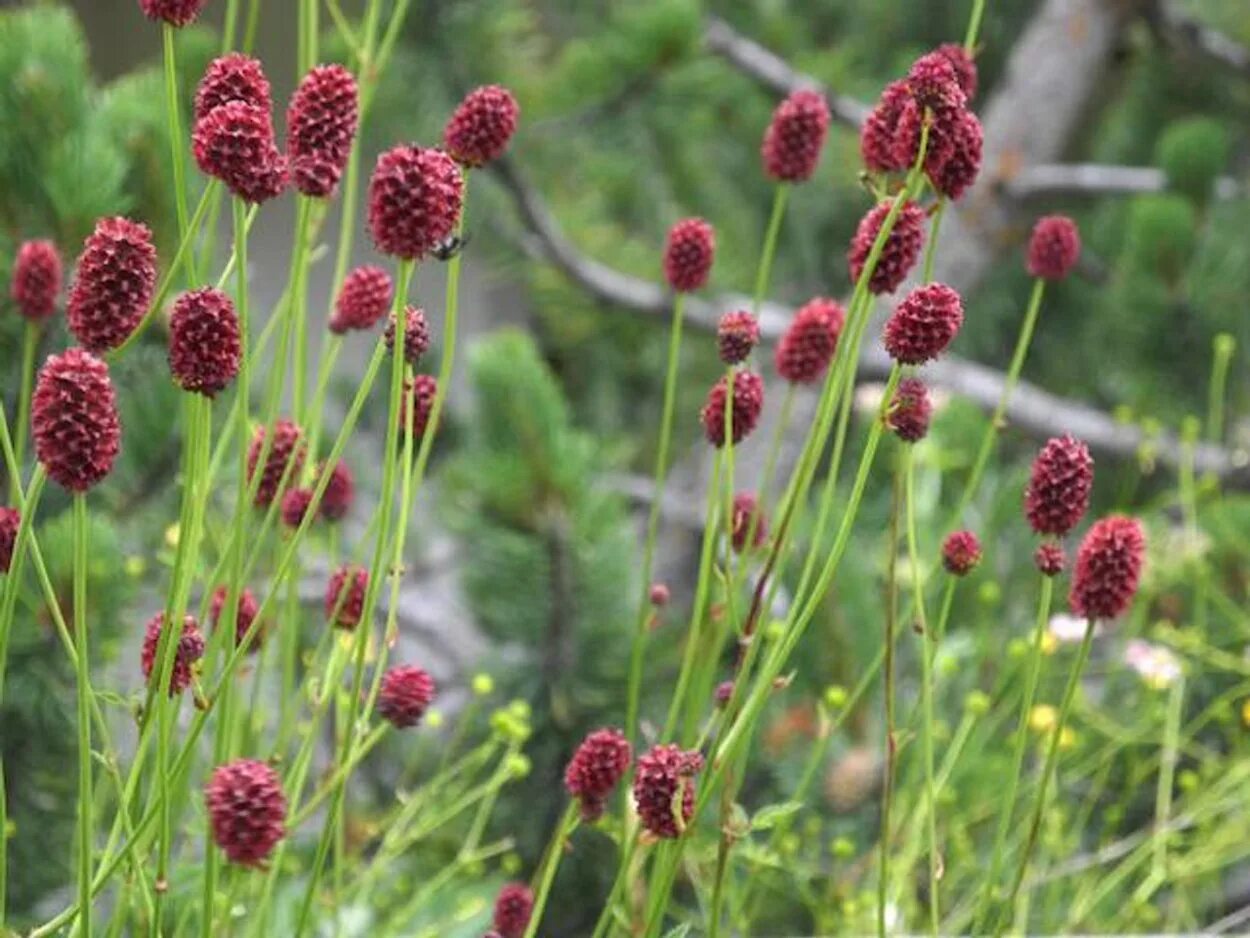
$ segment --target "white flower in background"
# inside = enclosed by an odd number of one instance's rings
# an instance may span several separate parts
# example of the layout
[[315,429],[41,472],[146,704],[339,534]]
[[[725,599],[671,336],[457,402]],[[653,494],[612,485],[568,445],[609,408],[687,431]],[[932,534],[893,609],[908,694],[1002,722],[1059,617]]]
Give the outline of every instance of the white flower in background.
[[1142,679],[1150,687],[1157,690],[1169,687],[1182,677],[1183,671],[1181,660],[1168,648],[1138,639],[1134,639],[1127,644],[1124,654],[1124,660]]

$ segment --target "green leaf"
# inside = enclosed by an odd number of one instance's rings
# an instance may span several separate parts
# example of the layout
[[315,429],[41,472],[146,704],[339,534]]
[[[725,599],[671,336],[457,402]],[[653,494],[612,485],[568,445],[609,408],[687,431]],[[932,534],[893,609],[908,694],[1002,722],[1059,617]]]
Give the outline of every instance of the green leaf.
[[798,801],[790,801],[767,806],[757,812],[751,823],[752,830],[768,830],[774,828],[779,821],[789,818],[803,807],[803,803]]

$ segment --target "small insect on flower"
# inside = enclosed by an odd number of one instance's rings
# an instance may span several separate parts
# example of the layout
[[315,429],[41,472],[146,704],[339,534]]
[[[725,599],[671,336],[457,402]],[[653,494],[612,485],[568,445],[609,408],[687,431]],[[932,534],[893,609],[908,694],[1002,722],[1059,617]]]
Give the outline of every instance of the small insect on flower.
[[469,243],[471,236],[467,234],[452,234],[437,243],[431,250],[431,254],[440,262],[447,262],[462,253]]

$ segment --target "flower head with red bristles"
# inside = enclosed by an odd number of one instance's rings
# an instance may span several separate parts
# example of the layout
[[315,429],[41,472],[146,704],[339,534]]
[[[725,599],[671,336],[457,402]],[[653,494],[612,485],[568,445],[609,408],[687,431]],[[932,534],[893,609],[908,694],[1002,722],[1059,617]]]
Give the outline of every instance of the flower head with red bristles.
[[953,201],[959,199],[975,182],[981,169],[984,145],[984,132],[979,120],[971,111],[961,111],[952,129],[953,148],[950,155],[940,168],[930,174],[934,187],[940,194]]
[[1081,242],[1078,228],[1073,220],[1063,215],[1052,215],[1039,218],[1033,229],[1027,251],[1027,268],[1030,276],[1051,280],[1060,280],[1066,276],[1079,259]]
[[822,377],[833,359],[845,320],[845,310],[832,299],[817,297],[801,307],[775,347],[774,362],[778,374],[787,381],[794,383],[814,383]]
[[365,568],[351,564],[344,564],[335,570],[328,582],[324,602],[325,613],[333,626],[344,629],[353,630],[358,626],[364,613],[364,605],[369,578],[369,573]]
[[509,89],[496,85],[488,85],[473,90],[459,104],[449,119],[444,130],[443,140],[446,151],[461,164],[468,167],[480,167],[497,159],[504,154],[517,128],[519,117],[519,106]]
[[378,158],[369,186],[368,222],[374,243],[382,253],[408,260],[419,260],[453,232],[460,218],[463,194],[463,176],[455,161],[441,150],[402,145],[382,153]]
[[419,666],[406,665],[393,667],[386,672],[380,686],[377,705],[380,715],[397,728],[409,728],[417,725],[432,703],[435,693],[435,684],[431,676]]
[[186,391],[199,393],[211,398],[228,386],[238,374],[241,358],[241,340],[239,324],[232,301],[225,293],[210,287],[182,293],[174,303],[171,316],[168,355],[171,372],[176,383]]
[[938,47],[934,52],[946,58],[953,68],[956,81],[960,89],[969,103],[976,97],[978,86],[978,69],[971,55],[962,44],[954,43],[947,43]]
[[1062,573],[1066,565],[1066,557],[1062,546],[1052,542],[1047,542],[1038,546],[1033,555],[1034,563],[1039,572],[1048,577],[1053,577]]
[[703,766],[703,757],[698,751],[686,751],[673,744],[660,744],[638,758],[633,785],[634,802],[643,828],[656,838],[677,838],[682,834],[693,813],[695,794],[695,776]]
[[885,350],[896,362],[912,365],[922,364],[939,356],[958,333],[964,318],[962,301],[957,291],[941,283],[930,283],[915,289],[898,305],[886,324],[884,334]]
[[281,194],[289,180],[289,168],[286,156],[276,146],[270,112],[255,105],[236,100],[217,106],[196,122],[192,136],[192,151],[197,164],[203,173],[219,180],[237,197],[249,203],[260,204]]
[[[924,242],[925,213],[919,205],[909,201],[902,206],[891,230],[885,241],[877,264],[868,283],[868,289],[876,295],[892,293],[904,280],[919,258]],[[869,211],[860,222],[848,252],[848,264],[852,280],[857,283],[863,273],[875,242],[892,205],[892,200],[887,198]]]
[[205,801],[214,841],[223,851],[231,862],[248,867],[260,867],[285,834],[287,803],[277,773],[265,763],[250,759],[238,759],[216,768],[205,788]]
[[0,506],[0,574],[7,574],[11,567],[12,559],[20,527],[21,516],[19,510],[15,508]]
[[[194,666],[204,654],[205,642],[194,616],[185,615],[180,635],[176,640],[176,650],[168,687],[168,696],[176,696],[191,684]],[[150,681],[154,666],[160,665],[156,658],[165,620],[164,612],[158,612],[147,623],[141,654],[141,666],[144,679]]]
[[335,310],[329,324],[330,330],[338,335],[354,330],[362,331],[370,329],[385,317],[390,309],[393,297],[393,284],[388,274],[378,266],[364,265],[351,271],[345,279],[336,299]]
[[150,19],[162,21],[174,27],[184,27],[195,21],[206,4],[208,0],[139,0],[139,4],[144,14]]
[[411,431],[416,441],[423,437],[427,429],[438,392],[438,381],[433,375],[417,374],[410,381],[406,381],[400,409],[400,430],[401,434]]
[[967,530],[952,532],[944,541],[942,547],[942,558],[945,569],[953,575],[962,577],[968,574],[980,563],[982,556],[982,548],[978,537],[974,532]]
[[717,335],[718,350],[721,361],[726,364],[739,364],[746,360],[760,340],[760,331],[758,321],[755,316],[744,310],[725,313],[718,322]]
[[[273,440],[269,447],[254,499],[254,506],[267,507],[283,494],[288,486],[296,485],[304,463],[306,452],[302,430],[293,422],[283,417],[275,421]],[[253,484],[266,440],[266,429],[263,425],[256,428],[249,447],[247,460],[249,485]]]
[[1063,537],[1078,525],[1088,508],[1093,484],[1094,463],[1086,444],[1070,435],[1049,439],[1033,462],[1024,500],[1025,513],[1033,530],[1039,534]]
[[[404,347],[404,359],[411,365],[417,365],[430,346],[430,334],[424,310],[410,305],[405,308]],[[393,352],[396,334],[396,317],[392,314],[385,330],[384,337],[387,349]]]
[[792,93],[775,108],[761,146],[761,155],[766,174],[776,181],[793,183],[805,181],[813,174],[818,164],[831,120],[829,108],[823,95],[812,89],[799,89]]
[[715,235],[713,227],[702,218],[686,218],[675,223],[668,232],[663,258],[664,276],[671,288],[678,292],[691,292],[702,288],[707,282],[715,255]]
[[932,416],[932,405],[926,385],[920,379],[909,377],[900,381],[886,414],[886,426],[905,442],[916,443],[927,435]]
[[86,241],[77,262],[74,280],[68,297],[67,314],[69,328],[83,348],[96,353],[111,351],[121,345],[139,325],[155,292],[157,255],[150,230],[144,225],[119,216],[100,220]]
[[292,98],[287,111],[287,152],[294,184],[300,192],[309,197],[324,198],[333,195],[350,155],[358,124],[358,89],[355,77],[340,64],[316,66],[303,78]]
[[111,470],[120,448],[121,433],[115,394],[107,365],[89,352],[75,347],[48,358],[37,377],[32,404],[32,432],[37,458],[52,479],[71,492],[82,494],[105,478]]
[[[251,589],[246,587],[238,594],[235,627],[235,645],[242,644],[259,612],[259,604]],[[224,585],[216,588],[211,598],[209,619],[214,629],[220,626],[220,620],[228,599],[228,588]],[[247,651],[254,653],[259,650],[264,629],[258,628]]]
[[1120,515],[1114,515],[1097,521],[1086,534],[1077,552],[1069,600],[1073,614],[1091,619],[1114,619],[1126,611],[1138,589],[1144,560],[1146,542],[1143,528],[1137,519]]
[[732,548],[739,553],[747,549],[749,536],[751,548],[758,548],[766,542],[768,534],[767,520],[755,494],[748,492],[738,492],[733,499],[730,530]]
[[218,107],[230,102],[240,102],[251,105],[268,114],[272,108],[271,87],[259,60],[237,53],[231,53],[210,61],[197,87],[194,105],[194,116],[197,123]]
[[906,81],[915,100],[923,108],[937,109],[946,108],[963,108],[968,100],[960,84],[960,76],[949,54],[939,49],[921,56],[915,61],[909,70]]
[[608,799],[629,768],[632,758],[632,748],[620,730],[605,728],[593,732],[586,736],[567,765],[564,777],[566,791],[580,803],[582,819],[588,822],[598,819],[603,813]]
[[15,258],[11,276],[10,293],[20,315],[31,321],[42,321],[51,317],[55,311],[62,284],[62,261],[54,244],[47,240],[25,241],[20,247]]
[[885,173],[906,170],[910,164],[909,160],[899,160],[896,153],[895,141],[902,112],[907,103],[912,100],[910,91],[905,81],[895,81],[886,86],[877,103],[864,121],[860,131],[860,152],[866,168],[872,172]]
[[[354,477],[349,466],[342,460],[334,465],[322,496],[320,507],[320,515],[329,522],[337,522],[346,516],[354,502],[355,492]],[[318,481],[325,468],[324,464],[318,468]]]
[[[749,371],[738,371],[733,374],[732,438],[735,445],[747,437],[757,425],[763,405],[764,388],[762,378],[756,373]],[[727,384],[726,378],[722,377],[710,390],[700,416],[707,440],[718,448],[725,444]]]
[[520,882],[511,882],[502,887],[496,899],[493,917],[494,928],[501,938],[523,938],[531,919],[534,903],[534,896],[528,885]]
[[283,524],[289,528],[296,529],[302,524],[308,513],[314,493],[312,489],[305,487],[296,487],[288,490],[283,497],[280,506],[280,513]]

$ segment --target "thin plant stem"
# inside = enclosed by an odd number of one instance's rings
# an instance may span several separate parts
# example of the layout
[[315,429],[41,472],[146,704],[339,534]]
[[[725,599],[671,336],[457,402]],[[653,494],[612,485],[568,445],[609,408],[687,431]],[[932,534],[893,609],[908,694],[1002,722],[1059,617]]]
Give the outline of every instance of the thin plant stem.
[[1218,442],[1223,439],[1225,428],[1224,411],[1229,367],[1236,348],[1236,340],[1231,334],[1223,333],[1215,337],[1213,345],[1213,362],[1209,384],[1206,435],[1209,442]]
[[556,873],[564,853],[565,842],[579,822],[577,801],[571,801],[562,815],[546,851],[534,898],[533,910],[523,938],[534,938],[537,934]]
[[[177,76],[175,27],[165,22],[162,26],[164,72],[168,129],[170,141],[175,193],[175,207],[180,239],[187,239],[192,231],[187,202],[185,156],[183,150],[185,141],[178,97],[179,93]],[[188,251],[183,256],[188,282],[195,283],[197,279],[194,251]]]
[[972,53],[975,49],[982,19],[986,4],[986,0],[974,0],[973,10],[968,25],[963,45],[968,52]]
[[77,658],[76,674],[78,739],[78,874],[79,936],[90,938],[92,931],[91,895],[93,858],[94,802],[92,787],[91,721],[90,705],[91,695],[86,603],[87,599],[88,525],[85,493],[76,493],[73,498],[74,564],[73,573],[74,623]]
[[1160,753],[1159,777],[1156,793],[1156,812],[1152,835],[1152,879],[1160,883],[1166,881],[1167,869],[1167,855],[1173,786],[1179,744],[1180,724],[1183,708],[1185,684],[1183,677],[1176,680],[1170,689],[1163,743]]
[[15,431],[15,457],[17,468],[17,473],[10,473],[10,490],[14,501],[20,496],[21,488],[20,470],[24,460],[25,447],[30,419],[30,409],[34,378],[34,367],[40,332],[40,326],[32,321],[26,321],[23,332],[22,360],[20,376],[18,413]]
[[939,197],[933,212],[929,236],[925,251],[923,266],[922,282],[926,284],[932,282],[935,259],[939,233],[947,202],[944,197]]
[[754,286],[752,312],[758,317],[764,296],[768,288],[780,230],[785,213],[790,188],[788,184],[782,183],[776,187],[770,216],[761,253]]
[[897,564],[900,542],[900,518],[903,496],[903,469],[897,466],[894,473],[887,544],[886,607],[885,629],[883,637],[884,653],[883,673],[885,773],[881,796],[880,845],[876,913],[878,935],[882,938],[887,934],[886,912],[888,903],[890,875],[891,814],[896,757],[896,741],[894,735],[895,687],[895,644],[898,602]]

